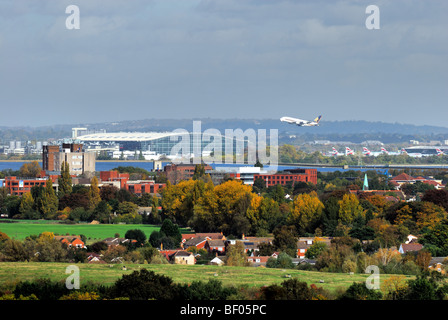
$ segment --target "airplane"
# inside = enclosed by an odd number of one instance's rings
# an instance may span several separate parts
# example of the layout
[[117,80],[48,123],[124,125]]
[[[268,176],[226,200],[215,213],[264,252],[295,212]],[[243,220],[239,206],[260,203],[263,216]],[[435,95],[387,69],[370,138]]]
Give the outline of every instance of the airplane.
[[321,115],[320,115],[312,121],[299,119],[290,117],[284,117],[280,118],[280,121],[285,122],[299,126],[319,126],[319,123],[322,117]]
[[375,157],[382,153],[383,152],[374,152],[370,151],[367,147],[363,147],[363,155],[368,156],[375,156]]
[[333,146],[331,153],[330,151],[330,155],[335,156],[343,156],[346,154],[344,153],[337,152],[339,151],[334,147]]
[[346,150],[345,155],[354,155],[354,150],[353,150],[348,147],[346,147]]
[[401,152],[390,152],[383,147],[381,147],[381,152],[388,155],[399,155],[403,153]]

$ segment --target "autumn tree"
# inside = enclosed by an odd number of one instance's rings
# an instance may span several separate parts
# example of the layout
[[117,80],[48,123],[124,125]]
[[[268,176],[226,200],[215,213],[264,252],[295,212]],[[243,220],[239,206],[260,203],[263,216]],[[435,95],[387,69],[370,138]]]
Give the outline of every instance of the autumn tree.
[[312,192],[309,194],[300,194],[295,197],[293,203],[293,208],[288,218],[287,222],[290,224],[294,224],[298,230],[299,234],[309,233],[313,233],[317,225],[320,221],[324,207],[323,203],[319,199],[316,192]]
[[98,185],[98,180],[96,176],[94,176],[91,180],[91,182],[88,195],[88,208],[91,210],[93,210],[99,203],[101,201],[100,192]]
[[416,264],[423,270],[427,270],[430,263],[432,257],[430,252],[427,250],[423,249],[418,252],[416,258]]
[[174,222],[182,225],[186,225],[193,215],[193,210],[196,203],[200,198],[204,189],[204,182],[199,180],[183,180],[175,185],[168,183],[162,192],[162,206],[164,214]]
[[35,203],[33,198],[31,192],[28,192],[23,194],[21,200],[19,210],[22,215],[22,218],[33,214],[35,211],[34,209]]
[[206,183],[203,190],[202,196],[195,201],[193,207],[193,213],[191,217],[188,221],[188,225],[199,232],[214,232],[219,230],[219,226],[221,226],[223,220],[218,211],[218,207],[217,196],[214,191],[214,187],[212,183]]
[[342,223],[347,224],[351,224],[355,218],[356,217],[363,214],[364,211],[362,207],[359,202],[358,198],[353,194],[345,194],[342,199],[338,202],[339,206],[339,219]]
[[57,212],[58,208],[58,199],[53,188],[53,184],[51,178],[47,179],[40,205],[41,205],[40,210],[44,217],[45,219],[50,218]]
[[297,254],[297,244],[298,238],[296,228],[293,226],[282,226],[274,229],[273,234],[274,235],[273,244],[276,250],[285,252],[292,257],[295,257]]
[[440,189],[442,190],[430,190],[426,191],[421,200],[431,202],[437,205],[441,206],[446,210],[448,210],[448,190],[444,189]]
[[[217,208],[221,220],[218,229],[224,233],[229,234],[232,232],[236,235],[243,233],[242,227],[247,228],[249,221],[246,217],[246,213],[250,206],[250,201],[252,194],[252,187],[245,185],[240,181],[236,180],[229,180],[215,187],[214,191],[217,197]],[[234,228],[236,224],[238,227]]]
[[38,161],[33,161],[29,163],[24,163],[19,170],[19,173],[21,177],[38,177],[41,173],[42,169],[40,166]]
[[244,246],[241,241],[237,241],[236,244],[232,245],[229,246],[226,251],[226,265],[231,266],[246,266],[248,265],[247,256],[244,250]]
[[63,161],[61,165],[61,174],[58,179],[59,191],[59,197],[70,194],[72,191],[72,177],[71,179],[69,164],[65,161]]

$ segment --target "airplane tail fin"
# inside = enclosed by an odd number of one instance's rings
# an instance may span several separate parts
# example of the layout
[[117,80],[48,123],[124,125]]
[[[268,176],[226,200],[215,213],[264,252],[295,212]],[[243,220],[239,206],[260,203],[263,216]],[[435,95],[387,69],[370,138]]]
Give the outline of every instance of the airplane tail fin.
[[320,115],[314,119],[314,122],[319,123],[322,117],[322,115]]
[[346,155],[353,155],[354,153],[354,152],[351,148],[347,147],[346,148]]

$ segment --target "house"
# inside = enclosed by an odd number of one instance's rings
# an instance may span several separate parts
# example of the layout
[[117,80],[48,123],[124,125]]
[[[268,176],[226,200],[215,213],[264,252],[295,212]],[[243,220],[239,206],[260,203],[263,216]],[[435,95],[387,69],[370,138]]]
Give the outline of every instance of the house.
[[223,257],[222,255],[221,257],[217,256],[213,258],[209,263],[209,265],[216,265],[220,266],[225,264],[225,256]]
[[258,244],[255,243],[250,241],[242,241],[242,242],[244,246],[244,250],[247,254],[250,250],[252,254],[252,255],[257,252],[259,251]]
[[418,238],[417,237],[410,234],[410,235],[407,236],[408,240],[405,242],[406,244],[413,243],[417,242]]
[[197,262],[193,254],[184,250],[178,249],[174,249],[176,250],[163,250],[159,251],[161,255],[165,257],[168,261],[175,264],[180,264],[193,265]]
[[207,240],[205,245],[204,247],[207,251],[212,252],[225,253],[226,248],[225,241],[223,240]]
[[226,240],[226,238],[222,233],[196,233],[196,237],[203,237],[207,238],[211,240]]
[[69,248],[80,248],[85,249],[86,247],[84,243],[79,236],[55,236],[54,238],[62,243],[66,244]]
[[152,211],[153,208],[151,207],[141,207],[139,206],[137,210],[138,214],[141,215],[147,216],[151,215]]
[[446,264],[447,257],[433,257],[430,262],[428,268],[430,270],[437,271],[441,273],[442,274],[446,274],[445,266]]
[[167,261],[170,261],[171,260],[171,256],[175,254],[175,253],[180,250],[159,250],[159,252],[162,256],[166,258]]
[[316,260],[312,259],[300,258],[302,259],[293,259],[293,263],[297,265],[301,265],[305,264],[314,265],[316,264]]
[[272,237],[244,237],[244,241],[245,240],[252,242],[256,244],[265,243],[272,244],[274,238]]
[[199,249],[200,249],[204,248],[207,242],[208,238],[204,237],[196,237],[192,238],[183,243],[183,248],[186,249],[193,246]]
[[423,247],[424,246],[418,243],[404,243],[402,244],[401,244],[399,249],[399,253],[404,254],[410,252],[416,252],[420,251]]
[[191,252],[188,252],[183,250],[179,250],[170,257],[172,262],[174,262],[174,264],[178,264],[193,265],[195,264],[196,260],[194,256]]
[[305,258],[305,255],[307,251],[312,244],[307,243],[309,242],[302,241],[298,241],[297,244],[297,257],[300,258]]
[[182,236],[182,243],[184,243],[189,240],[196,237],[196,234],[192,233],[190,234],[184,234],[180,235]]
[[87,260],[88,263],[105,263],[104,259],[103,261],[102,259],[102,255],[92,252],[90,253],[88,253]]
[[402,173],[393,178],[389,181],[395,186],[396,189],[400,189],[402,185],[407,184],[415,184],[413,183],[419,182],[432,185],[437,189],[442,189],[446,186],[443,185],[441,180],[437,180],[432,177],[413,177],[405,173]]
[[316,241],[323,242],[329,246],[331,243],[331,238],[327,237],[302,237],[298,239],[297,244],[297,258],[301,259],[305,258],[305,255],[307,251]]
[[269,258],[271,258],[271,256],[250,256],[252,257],[247,257],[247,261],[253,266],[266,266],[266,264]]
[[132,240],[124,238],[114,238],[110,237],[112,238],[107,238],[103,240],[108,246],[115,245],[126,244],[132,242],[136,242],[136,240]]
[[402,173],[394,177],[390,180],[394,185],[398,186],[398,188],[401,187],[402,184],[413,184],[416,182],[415,178],[405,173]]

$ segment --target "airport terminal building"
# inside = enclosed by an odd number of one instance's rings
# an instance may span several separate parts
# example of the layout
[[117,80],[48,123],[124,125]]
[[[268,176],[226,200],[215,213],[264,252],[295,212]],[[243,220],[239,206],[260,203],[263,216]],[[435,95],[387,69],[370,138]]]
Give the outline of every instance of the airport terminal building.
[[[226,152],[226,148],[233,148],[230,150],[244,150],[247,146],[248,141],[247,137],[241,136],[236,136],[228,137],[217,133],[213,134],[202,133],[198,134],[186,132],[181,133],[177,132],[104,132],[77,136],[77,140],[81,142],[88,151],[106,151],[109,153],[119,154],[125,151],[130,152],[142,152],[144,155],[159,156],[189,155],[194,154],[203,156],[207,156],[214,152],[220,151],[223,156]],[[243,148],[237,148],[237,146],[243,146]]]
[[413,156],[419,157],[420,156],[435,156],[440,154],[438,150],[439,150],[444,154],[448,154],[448,146],[413,146],[415,147],[410,147],[404,148],[404,149],[408,155]]

